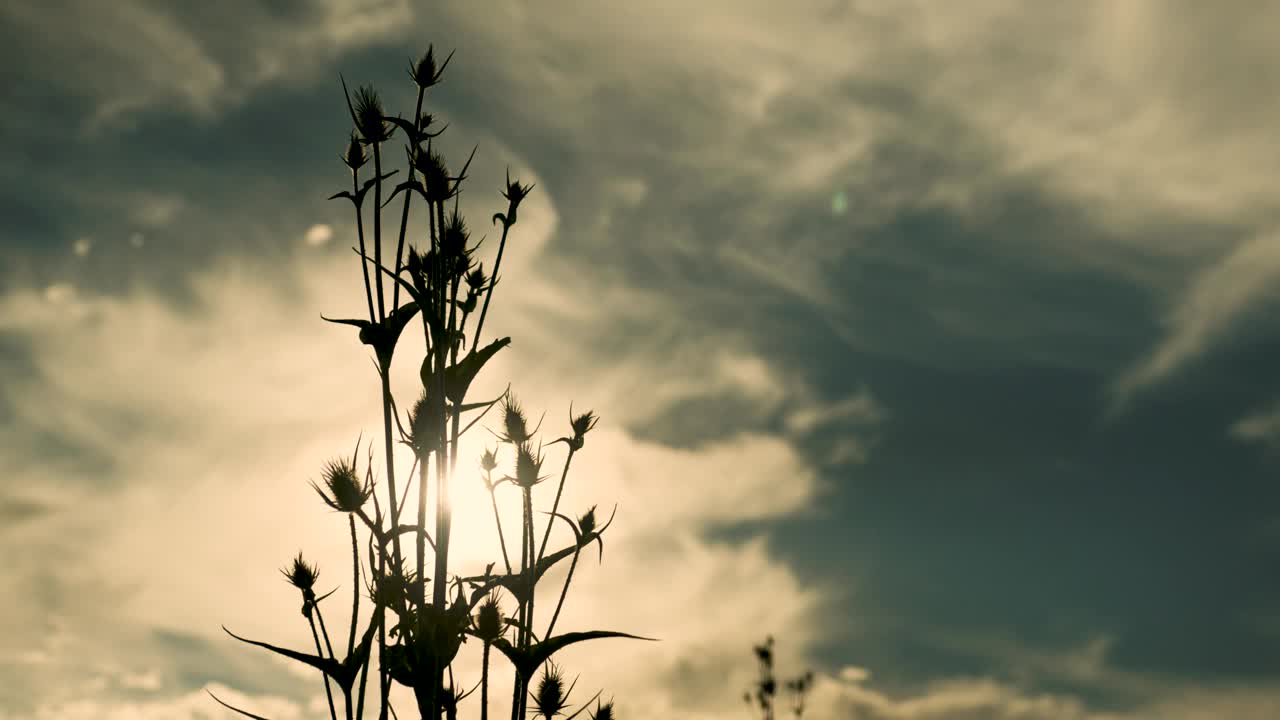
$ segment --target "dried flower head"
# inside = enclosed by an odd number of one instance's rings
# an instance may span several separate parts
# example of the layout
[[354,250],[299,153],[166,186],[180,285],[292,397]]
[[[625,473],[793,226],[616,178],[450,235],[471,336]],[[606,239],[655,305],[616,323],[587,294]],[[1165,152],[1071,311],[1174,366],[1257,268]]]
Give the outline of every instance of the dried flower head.
[[614,706],[612,701],[602,704],[598,703],[597,708],[594,712],[589,713],[590,720],[614,720]]
[[470,291],[474,293],[480,292],[483,288],[488,279],[483,270],[483,265],[482,263],[471,270],[466,274],[465,281]]
[[290,565],[280,571],[291,584],[305,593],[313,593],[313,589],[318,577],[318,570],[315,565],[306,564],[300,551]]
[[355,101],[351,108],[356,127],[365,143],[378,143],[386,141],[390,136],[392,126],[386,122],[380,98],[372,86],[365,85],[358,88],[355,94]]
[[479,607],[473,622],[476,635],[485,642],[492,642],[503,636],[506,624],[496,590],[487,596]]
[[367,156],[356,132],[352,130],[350,138],[342,159],[344,163],[353,171],[359,170],[368,160]]
[[582,449],[585,441],[585,434],[594,428],[599,421],[599,417],[594,415],[592,410],[577,416],[573,416],[571,411],[571,427],[574,435],[569,440],[569,445],[576,451]]
[[577,524],[583,540],[589,540],[591,535],[596,531],[596,506],[594,505],[584,513],[578,520]]
[[410,424],[411,444],[420,459],[424,459],[439,447],[442,417],[425,388],[412,409],[410,417]]
[[359,511],[373,492],[372,483],[361,481],[355,466],[354,457],[350,460],[340,457],[326,462],[323,471],[323,489],[313,481],[311,485],[329,507],[340,512],[353,513]]
[[[469,238],[469,232],[465,220],[455,207],[446,221],[441,238],[441,253],[447,260],[462,261],[467,254],[466,245]],[[461,267],[465,270],[465,264],[459,263],[453,267]]]
[[414,153],[412,165],[414,169],[422,175],[425,194],[430,201],[439,202],[446,200],[451,196],[450,181],[447,166],[442,156],[429,148],[424,150],[420,149]]
[[528,195],[534,186],[534,183],[526,186],[511,180],[508,169],[506,180],[506,188],[502,194],[504,198],[508,200],[508,210],[505,216],[507,225],[514,225],[517,221],[517,211],[520,204]]
[[541,455],[535,453],[529,442],[518,445],[516,459],[516,474],[514,478],[508,477],[507,479],[522,488],[531,488],[547,478],[539,475],[544,459]]
[[486,474],[492,472],[497,466],[496,453],[492,450],[486,448],[481,457],[480,465]]
[[515,396],[508,394],[504,400],[502,409],[505,434],[499,438],[505,442],[519,445],[531,439],[531,435],[527,427],[527,420],[523,409]]
[[549,660],[533,696],[536,714],[543,716],[547,720],[561,713],[568,703],[568,691],[565,687],[562,670]]
[[433,86],[440,82],[443,72],[453,55],[452,51],[442,65],[437,69],[433,52],[433,48],[430,44],[425,54],[414,64],[409,68],[409,75],[418,87],[424,90]]

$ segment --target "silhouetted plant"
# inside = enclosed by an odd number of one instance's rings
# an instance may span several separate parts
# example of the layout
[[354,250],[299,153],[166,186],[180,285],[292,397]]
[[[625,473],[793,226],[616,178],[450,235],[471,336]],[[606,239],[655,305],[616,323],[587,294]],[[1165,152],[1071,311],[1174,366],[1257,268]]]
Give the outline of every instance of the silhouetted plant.
[[[326,506],[345,515],[351,540],[353,598],[346,646],[334,647],[315,588],[320,571],[300,554],[281,572],[302,593],[302,612],[314,639],[314,655],[227,634],[316,669],[322,676],[331,720],[364,718],[368,680],[377,646],[374,699],[378,720],[397,715],[388,698],[393,681],[412,689],[420,718],[456,718],[461,704],[478,686],[481,718],[488,719],[491,650],[496,649],[514,669],[512,719],[525,718],[532,700],[534,714],[548,719],[566,715],[573,687],[550,658],[569,644],[608,637],[643,638],[619,632],[594,631],[553,634],[583,548],[597,543],[602,561],[603,534],[613,519],[598,525],[594,506],[574,520],[560,513],[560,502],[572,460],[599,419],[591,412],[570,416],[568,434],[552,441],[568,448],[550,511],[534,512],[534,489],[549,477],[541,474],[548,459],[518,400],[508,391],[488,401],[467,402],[467,392],[483,366],[511,340],[503,337],[481,346],[481,334],[499,276],[503,252],[520,205],[534,187],[506,178],[506,210],[491,217],[502,230],[492,271],[486,275],[458,206],[459,191],[476,150],[455,176],[431,143],[444,129],[432,131],[433,117],[422,112],[426,91],[439,83],[452,55],[438,65],[431,48],[408,72],[418,91],[411,119],[385,114],[378,93],[366,86],[345,94],[353,130],[341,159],[351,172],[351,189],[331,196],[348,200],[355,209],[357,253],[365,292],[367,318],[326,320],[359,328],[358,340],[373,349],[382,402],[383,482],[376,482],[371,444],[361,473],[359,439],[354,453],[327,461],[313,487]],[[452,509],[449,490],[456,479],[460,437],[500,403],[499,449],[509,447],[513,474],[494,475],[501,465],[499,451],[486,449],[479,460],[480,478],[490,497],[505,572],[494,574],[495,560],[481,575],[461,576],[450,568]],[[390,387],[391,365],[406,328],[417,317],[422,325],[421,389],[403,423]],[[544,633],[535,633],[537,584],[550,568],[568,558],[570,566]],[[496,489],[505,482],[520,490],[519,560],[510,559]],[[482,675],[469,691],[454,683],[453,662],[469,636],[482,644]],[[398,133],[406,143],[406,178],[383,195],[397,170],[386,171],[382,146]],[[398,195],[402,197],[393,256],[383,260],[391,239],[383,230],[382,212]],[[410,212],[416,198],[426,210],[427,236],[407,245]],[[570,525],[574,544],[547,554],[551,526],[558,518]],[[393,454],[397,441],[413,450],[411,477],[398,483]],[[593,719],[611,720],[614,706],[598,702],[599,692],[567,717],[571,719],[596,702]],[[416,518],[407,518],[405,504],[416,482]],[[361,588],[371,604],[361,633]],[[217,702],[247,717],[260,717],[215,698]],[[511,617],[502,608],[508,594],[516,607]],[[539,543],[536,517],[547,516]],[[543,672],[533,693],[529,686],[539,669]],[[428,509],[434,510],[434,535],[428,525]],[[474,330],[467,336],[468,321],[478,313]],[[428,490],[434,482],[434,508],[430,508]],[[371,234],[366,232],[365,215],[372,216]],[[372,177],[360,177],[372,160]]]
[[[774,669],[774,637],[768,636],[765,642],[753,648],[759,667],[759,678],[744,696],[746,703],[758,709],[765,720],[775,720],[775,704],[778,700],[779,692],[778,682]],[[784,685],[791,700],[792,717],[798,719],[802,717],[805,707],[805,701],[813,683],[813,672],[807,671],[801,675],[786,681]]]

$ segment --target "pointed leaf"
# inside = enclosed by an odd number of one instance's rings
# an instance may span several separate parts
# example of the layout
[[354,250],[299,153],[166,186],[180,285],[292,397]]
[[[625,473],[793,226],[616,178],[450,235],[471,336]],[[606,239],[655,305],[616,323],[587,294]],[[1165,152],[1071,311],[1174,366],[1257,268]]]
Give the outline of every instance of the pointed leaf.
[[461,405],[463,401],[471,383],[485,363],[497,352],[511,342],[510,336],[494,341],[484,348],[478,351],[474,349],[468,353],[466,357],[445,371],[445,387],[446,397],[455,404]]
[[206,692],[217,702],[223,706],[237,713],[256,720],[268,720],[267,718],[249,712],[233,706],[227,703],[219,698],[206,688]]

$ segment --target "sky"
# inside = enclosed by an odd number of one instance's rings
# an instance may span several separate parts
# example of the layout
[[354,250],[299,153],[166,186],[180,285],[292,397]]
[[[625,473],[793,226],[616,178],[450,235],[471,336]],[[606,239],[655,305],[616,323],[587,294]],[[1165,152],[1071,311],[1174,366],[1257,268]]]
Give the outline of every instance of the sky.
[[[315,679],[225,636],[219,626],[279,644],[306,645],[296,594],[276,573],[301,548],[348,601],[347,527],[308,488],[325,461],[380,431],[376,374],[354,335],[319,316],[357,316],[363,303],[349,205],[325,200],[350,180],[339,158],[350,127],[339,79],[376,85],[390,110],[409,113],[415,91],[404,71],[430,44],[453,59],[426,107],[449,127],[440,144],[454,168],[477,146],[460,205],[492,254],[505,171],[536,188],[519,212],[489,324],[514,342],[486,367],[473,396],[512,391],[560,434],[572,405],[603,417],[569,475],[567,508],[618,507],[602,562],[584,562],[566,606],[565,624],[659,637],[659,643],[603,642],[563,654],[583,701],[600,688],[626,717],[741,718],[755,667],[750,646],[773,633],[783,675],[813,668],[817,678],[806,717],[879,720],[1190,720],[1280,717],[1280,326],[1280,209],[1273,178],[1280,161],[1280,56],[1272,37],[1280,4],[1181,0],[801,2],[489,3],[340,0],[192,3],[19,0],[1,5],[0,244],[0,718],[227,718],[205,689],[273,718],[320,717],[324,696]],[[477,476],[459,481],[460,562],[482,563],[496,552]],[[413,362],[402,362],[392,385],[399,398],[415,396]]]

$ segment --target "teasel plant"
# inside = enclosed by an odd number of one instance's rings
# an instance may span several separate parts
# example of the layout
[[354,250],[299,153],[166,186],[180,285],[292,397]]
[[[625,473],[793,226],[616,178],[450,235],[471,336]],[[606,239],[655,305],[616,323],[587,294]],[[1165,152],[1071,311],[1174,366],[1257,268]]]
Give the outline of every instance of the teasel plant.
[[[353,128],[341,159],[350,172],[350,186],[329,199],[347,199],[355,213],[354,262],[359,263],[365,298],[365,317],[323,320],[357,328],[359,342],[371,349],[380,387],[382,446],[378,452],[358,438],[354,452],[327,460],[311,485],[326,507],[344,516],[351,544],[352,605],[345,640],[333,612],[327,624],[322,605],[332,593],[317,595],[319,569],[300,554],[281,571],[302,596],[301,610],[315,647],[300,651],[227,632],[231,637],[314,669],[323,684],[330,720],[408,717],[391,706],[391,689],[396,683],[410,689],[421,719],[459,718],[478,687],[478,718],[490,718],[490,678],[504,660],[513,680],[511,717],[573,718],[585,712],[598,720],[614,718],[613,702],[602,703],[600,692],[580,703],[571,697],[576,686],[552,658],[569,645],[605,638],[651,639],[626,633],[596,630],[554,633],[583,550],[597,544],[601,562],[608,521],[599,524],[594,506],[574,519],[560,509],[571,463],[599,419],[593,412],[570,414],[566,434],[545,445],[510,388],[496,398],[473,400],[467,394],[483,367],[512,341],[509,337],[488,339],[482,334],[520,206],[534,188],[507,177],[502,195],[507,207],[491,216],[500,233],[492,269],[486,272],[459,206],[459,195],[476,149],[455,175],[432,142],[444,132],[423,109],[430,89],[440,84],[453,53],[439,63],[431,47],[408,71],[417,93],[412,116],[387,115],[373,87],[343,88]],[[489,497],[501,554],[479,574],[463,574],[450,565],[453,511],[450,499],[455,482],[480,482]],[[417,394],[411,403],[398,402],[391,389],[392,362],[404,344],[417,344],[423,353]],[[459,441],[497,407],[496,447],[459,472]],[[461,646],[470,641],[482,646],[482,674],[469,685],[453,668]],[[548,594],[554,609],[534,606],[539,584],[552,568],[567,561],[568,575]],[[570,525],[573,542],[550,551],[551,526],[558,520]],[[399,444],[412,450],[409,476],[398,476],[394,452]],[[568,450],[558,474],[548,467],[547,449],[562,442]],[[404,169],[389,169],[389,144],[398,139],[404,143]],[[520,538],[508,538],[503,532],[504,515],[519,514]],[[559,475],[550,507],[539,504],[546,479]],[[425,219],[426,236],[413,237],[409,229],[414,214]],[[499,496],[503,484],[519,490],[513,508]],[[244,717],[262,717],[212,696],[220,704]]]
[[777,716],[777,704],[781,695],[780,690],[784,688],[790,701],[790,715],[795,720],[799,720],[805,712],[805,703],[814,681],[813,671],[807,671],[783,682],[781,689],[775,671],[774,637],[768,636],[763,643],[752,647],[757,660],[759,673],[758,678],[743,696],[744,701],[758,711],[762,720],[774,720]]

